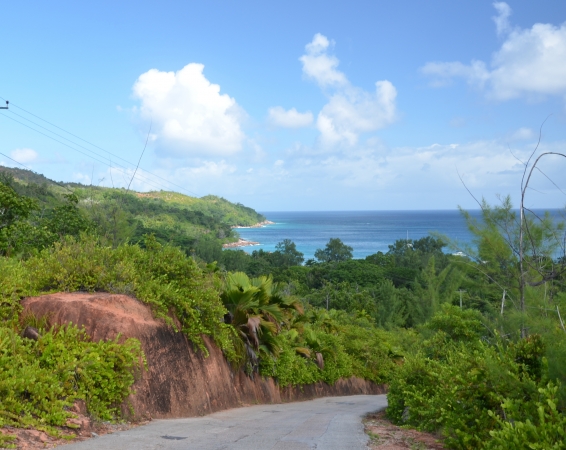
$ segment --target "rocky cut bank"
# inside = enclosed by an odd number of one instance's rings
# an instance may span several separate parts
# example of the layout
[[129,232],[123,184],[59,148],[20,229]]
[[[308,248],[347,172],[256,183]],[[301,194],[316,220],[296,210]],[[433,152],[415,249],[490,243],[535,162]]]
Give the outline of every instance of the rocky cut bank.
[[187,417],[202,415],[221,410],[249,404],[276,403],[326,396],[385,393],[385,387],[357,377],[339,380],[333,385],[320,382],[308,385],[280,388],[272,378],[263,378],[258,375],[250,377],[241,370],[234,370],[226,360],[222,352],[209,337],[204,336],[204,342],[209,353],[208,357],[196,349],[183,333],[176,331],[162,320],[154,318],[149,306],[130,296],[105,293],[58,293],[27,298],[22,301],[24,309],[38,317],[47,316],[51,325],[72,323],[84,328],[94,341],[115,339],[119,334],[122,339],[135,338],[140,341],[147,360],[147,368],[133,386],[133,392],[122,406],[122,413],[131,419]]

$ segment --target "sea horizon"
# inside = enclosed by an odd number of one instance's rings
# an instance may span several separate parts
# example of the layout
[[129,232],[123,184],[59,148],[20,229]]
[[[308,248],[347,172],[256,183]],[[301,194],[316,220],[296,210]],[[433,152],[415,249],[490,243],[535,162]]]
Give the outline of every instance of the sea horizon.
[[[447,252],[462,251],[473,245],[473,236],[461,211],[457,209],[444,209],[442,210],[358,210],[326,211],[258,211],[275,224],[254,228],[238,228],[237,232],[242,239],[260,243],[257,245],[240,248],[249,253],[261,249],[274,252],[277,244],[285,239],[289,239],[295,243],[298,250],[304,254],[305,260],[313,258],[316,250],[324,247],[330,238],[338,238],[353,248],[354,259],[361,259],[380,251],[386,253],[396,240],[416,240],[433,234],[444,236],[454,244],[454,248],[445,248]],[[482,209],[466,210],[474,219],[481,219]],[[537,210],[537,212],[549,211],[554,217],[559,217],[559,209]]]

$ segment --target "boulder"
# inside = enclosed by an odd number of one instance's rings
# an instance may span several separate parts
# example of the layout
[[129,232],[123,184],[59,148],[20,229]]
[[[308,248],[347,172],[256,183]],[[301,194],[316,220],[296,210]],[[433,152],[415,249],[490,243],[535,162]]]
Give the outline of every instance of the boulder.
[[345,380],[340,380],[333,386],[322,383],[299,387],[280,389],[273,379],[256,376],[252,379],[243,372],[233,370],[224,357],[221,351],[208,336],[203,338],[209,353],[208,358],[190,342],[183,333],[177,332],[162,320],[154,318],[149,306],[130,296],[105,293],[58,293],[23,299],[22,304],[24,309],[39,317],[47,316],[50,324],[63,324],[72,323],[84,328],[94,341],[113,339],[120,333],[121,339],[138,338],[147,359],[148,369],[133,386],[135,393],[129,397],[122,410],[128,416],[133,411],[134,419],[186,417],[196,416],[247,404],[275,403],[333,395],[376,394],[385,392],[384,387],[355,377]]

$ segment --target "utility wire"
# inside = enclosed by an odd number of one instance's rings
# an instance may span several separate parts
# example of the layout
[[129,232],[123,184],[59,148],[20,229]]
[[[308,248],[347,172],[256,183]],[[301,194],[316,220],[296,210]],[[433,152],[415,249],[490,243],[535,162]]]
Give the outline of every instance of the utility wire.
[[128,186],[127,191],[129,191],[132,182],[136,174],[146,149],[149,138],[151,133],[152,121],[151,121],[144,147],[137,164],[136,168]]
[[[20,162],[1,152],[0,151],[0,155],[4,156],[5,157],[23,167],[28,170],[32,171],[33,170]],[[53,183],[63,188],[72,193],[73,191],[66,186],[57,182],[53,180],[49,180]]]
[[[15,107],[36,118],[78,139],[83,142],[92,146],[130,165],[135,167],[135,164],[84,139],[72,133],[25,109],[13,103],[10,103],[11,106]],[[166,182],[171,186],[174,186],[192,195],[198,196],[199,195],[158,175],[145,170],[144,172]],[[103,156],[95,152],[87,149],[79,144],[73,142],[73,144],[77,145],[101,157]],[[11,110],[8,110],[12,113],[35,124],[29,119],[27,119]],[[71,142],[72,141],[49,130],[48,131]],[[35,125],[47,130],[48,129],[38,124]],[[1,95],[0,99],[5,100]]]
[[[126,171],[124,166],[120,165],[123,168],[114,167],[106,162],[75,148],[68,144],[57,139],[30,126],[7,115],[0,115],[1,116],[7,118],[24,126],[36,132],[73,150],[102,164],[110,168],[110,169],[114,168],[118,170],[124,174],[129,175]],[[163,187],[167,188],[168,187],[156,181],[151,180],[139,174],[138,173],[138,178],[142,180],[156,188]]]
[[79,150],[59,140],[28,125],[9,116],[4,114],[2,114],[1,116],[18,123],[40,134],[61,144],[86,156],[91,158],[98,162],[99,162],[104,165],[108,165],[107,163],[98,159]]
[[[16,113],[12,112],[12,113],[25,120],[61,138],[97,156],[104,158],[105,157],[97,153],[59,134],[52,131],[45,127],[34,122],[27,118]],[[149,183],[153,182],[153,186],[168,187],[160,183],[152,180],[140,175],[137,177]],[[70,148],[94,159],[99,162],[101,161],[74,148],[66,144],[62,143],[63,145],[66,145]],[[39,133],[44,134],[34,129],[34,128],[24,124],[10,117],[7,117]],[[116,165],[125,169],[126,171],[128,168],[121,164],[116,164]],[[111,159],[109,159],[110,164],[106,164],[112,169]],[[61,142],[55,139],[57,142]],[[146,143],[147,146],[147,140]]]

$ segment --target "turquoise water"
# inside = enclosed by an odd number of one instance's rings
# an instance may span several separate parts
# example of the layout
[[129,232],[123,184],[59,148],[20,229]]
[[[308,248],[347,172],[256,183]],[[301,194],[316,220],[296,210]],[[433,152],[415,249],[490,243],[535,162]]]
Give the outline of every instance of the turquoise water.
[[[262,245],[244,248],[248,252],[261,248],[267,251],[273,251],[277,243],[289,238],[297,245],[297,249],[305,254],[306,259],[313,258],[316,249],[323,248],[330,238],[339,238],[354,249],[354,258],[363,258],[378,251],[387,252],[388,246],[397,240],[409,238],[414,240],[427,236],[434,231],[442,233],[455,240],[470,242],[471,238],[464,219],[459,211],[339,211],[325,212],[318,211],[314,212],[261,212],[270,220],[276,224],[259,228],[236,229],[243,239],[259,242]],[[479,215],[479,210],[471,214]]]
[[[243,239],[259,242],[262,245],[243,248],[248,252],[261,248],[267,251],[273,251],[277,243],[289,238],[297,245],[297,249],[304,253],[306,259],[313,258],[316,249],[323,248],[330,238],[339,238],[354,249],[354,258],[363,258],[378,251],[387,252],[389,246],[397,240],[409,238],[414,240],[427,236],[432,232],[438,232],[447,236],[452,240],[467,244],[471,244],[472,238],[462,214],[456,210],[444,210],[440,211],[367,211],[297,212],[261,212],[270,220],[276,224],[260,228],[236,229]],[[480,218],[481,210],[469,211],[473,217]]]

